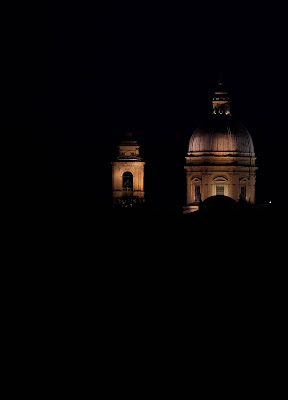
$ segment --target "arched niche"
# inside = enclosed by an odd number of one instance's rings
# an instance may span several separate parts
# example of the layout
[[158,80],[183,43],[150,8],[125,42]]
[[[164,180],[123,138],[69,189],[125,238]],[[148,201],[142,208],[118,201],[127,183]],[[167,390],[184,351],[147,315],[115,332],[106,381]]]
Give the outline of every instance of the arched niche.
[[122,176],[122,190],[127,194],[132,194],[133,192],[133,174],[129,171],[125,171]]

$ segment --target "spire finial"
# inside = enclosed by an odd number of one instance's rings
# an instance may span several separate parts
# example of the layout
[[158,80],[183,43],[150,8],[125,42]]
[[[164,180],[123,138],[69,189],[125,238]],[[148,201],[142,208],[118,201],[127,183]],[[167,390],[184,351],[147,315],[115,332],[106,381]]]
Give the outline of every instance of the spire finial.
[[218,85],[222,85],[223,83],[222,71],[220,71],[219,74]]

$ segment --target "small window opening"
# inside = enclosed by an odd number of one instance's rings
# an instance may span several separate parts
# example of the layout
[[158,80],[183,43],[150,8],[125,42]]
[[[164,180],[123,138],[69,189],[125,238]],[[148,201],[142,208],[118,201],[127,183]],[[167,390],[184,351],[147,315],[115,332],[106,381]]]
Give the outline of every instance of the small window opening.
[[224,186],[222,185],[216,185],[216,195],[224,195]]
[[201,198],[201,196],[200,185],[195,185],[195,198],[194,200],[198,202],[200,202]]
[[240,194],[240,198],[245,200],[246,198],[246,186],[241,186]]

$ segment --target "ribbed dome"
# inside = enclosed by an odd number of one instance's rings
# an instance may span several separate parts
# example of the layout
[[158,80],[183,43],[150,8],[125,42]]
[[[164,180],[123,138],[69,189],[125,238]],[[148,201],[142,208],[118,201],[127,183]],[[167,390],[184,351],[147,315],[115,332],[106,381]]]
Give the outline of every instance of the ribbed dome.
[[199,126],[193,133],[190,139],[189,146],[189,152],[237,152],[254,154],[254,148],[252,138],[247,130],[240,122],[235,120],[232,115],[213,114]]

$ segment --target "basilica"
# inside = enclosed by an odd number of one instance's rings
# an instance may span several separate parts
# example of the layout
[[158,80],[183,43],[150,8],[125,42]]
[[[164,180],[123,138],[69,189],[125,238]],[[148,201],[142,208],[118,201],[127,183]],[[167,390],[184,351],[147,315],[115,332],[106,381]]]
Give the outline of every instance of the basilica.
[[[186,176],[186,203],[183,207],[183,213],[187,214],[199,210],[200,204],[211,198],[222,199],[229,198],[236,202],[240,200],[255,203],[256,160],[252,138],[241,122],[234,118],[231,112],[228,94],[223,85],[222,81],[219,81],[212,100],[211,112],[197,127],[192,134],[189,143],[185,166]],[[114,202],[122,201],[122,204],[133,199],[144,200],[144,167],[145,163],[140,156],[140,147],[138,143],[133,137],[132,133],[128,131],[118,147],[118,157],[112,164],[112,193]]]

